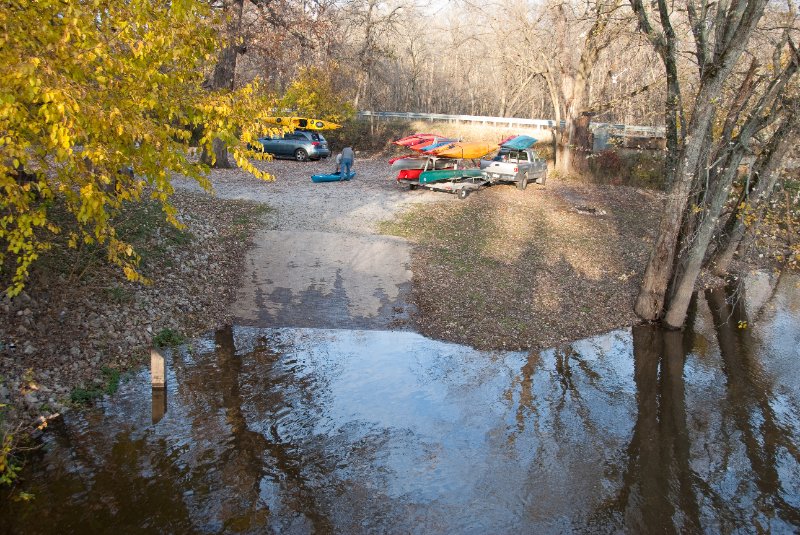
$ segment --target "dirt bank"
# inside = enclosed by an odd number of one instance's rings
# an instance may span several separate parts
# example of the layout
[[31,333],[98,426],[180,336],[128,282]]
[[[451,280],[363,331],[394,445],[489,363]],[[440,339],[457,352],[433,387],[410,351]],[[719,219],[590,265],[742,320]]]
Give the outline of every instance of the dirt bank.
[[533,186],[522,192],[511,186],[496,186],[469,197],[465,202],[444,202],[434,210],[420,207],[385,225],[384,230],[417,243],[412,266],[414,273],[413,299],[419,309],[418,324],[424,334],[482,348],[546,348],[636,322],[632,307],[658,223],[660,196],[652,191],[551,180],[544,186]]
[[146,363],[153,340],[167,343],[203,333],[230,320],[228,309],[233,300],[245,250],[255,229],[261,226],[265,211],[264,206],[248,201],[230,201],[194,193],[177,192],[173,200],[187,229],[179,231],[167,225],[159,208],[150,204],[131,211],[121,223],[124,236],[133,241],[143,258],[141,270],[154,284],[147,286],[127,281],[117,268],[107,265],[100,250],[70,250],[56,248],[36,265],[25,292],[12,300],[0,298],[0,404],[7,404],[0,417],[9,426],[42,414],[59,413],[69,406],[114,391],[123,371]]

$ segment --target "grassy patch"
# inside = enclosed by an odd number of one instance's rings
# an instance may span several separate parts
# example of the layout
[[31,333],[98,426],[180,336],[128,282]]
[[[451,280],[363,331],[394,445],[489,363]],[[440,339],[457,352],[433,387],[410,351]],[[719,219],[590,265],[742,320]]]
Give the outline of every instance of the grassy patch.
[[70,394],[70,400],[73,404],[80,405],[86,405],[105,395],[113,395],[118,391],[122,376],[119,370],[107,367],[103,367],[101,370],[103,377],[103,384],[99,386],[88,387],[82,386],[74,388]]
[[75,387],[70,394],[70,401],[77,405],[86,405],[103,395],[102,390],[98,388]]
[[181,345],[186,341],[186,337],[182,334],[170,328],[164,328],[157,333],[153,339],[153,344],[158,347],[175,347]]
[[[417,308],[416,321],[423,334],[481,348],[517,348],[548,347],[568,340],[603,332],[627,323],[633,316],[631,303],[633,286],[627,275],[641,268],[642,250],[648,246],[644,237],[656,216],[640,196],[626,190],[614,191],[605,186],[569,185],[557,182],[547,188],[532,187],[521,193],[513,187],[499,186],[488,189],[467,203],[444,201],[414,206],[395,218],[378,225],[382,233],[411,239],[417,246],[412,251],[412,298]],[[584,204],[608,211],[604,218],[580,214],[573,207]],[[617,219],[615,215],[630,213],[632,224]]]
[[264,204],[255,204],[250,210],[245,213],[237,214],[233,219],[233,224],[238,225],[249,225],[259,221],[262,218],[274,210],[272,207]]
[[410,225],[404,223],[403,219],[410,219],[409,214],[407,213],[402,215],[398,219],[385,221],[380,221],[377,226],[379,234],[382,234],[406,238],[411,238],[412,236]]

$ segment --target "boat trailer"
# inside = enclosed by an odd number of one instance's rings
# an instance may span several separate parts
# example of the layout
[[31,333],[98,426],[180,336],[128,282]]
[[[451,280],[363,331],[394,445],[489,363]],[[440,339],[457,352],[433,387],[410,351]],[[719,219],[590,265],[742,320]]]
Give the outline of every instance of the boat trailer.
[[428,183],[410,182],[409,189],[423,188],[435,191],[445,192],[455,194],[460,199],[466,199],[471,193],[490,186],[496,183],[490,179],[484,172],[481,176],[467,176],[455,177],[451,179]]

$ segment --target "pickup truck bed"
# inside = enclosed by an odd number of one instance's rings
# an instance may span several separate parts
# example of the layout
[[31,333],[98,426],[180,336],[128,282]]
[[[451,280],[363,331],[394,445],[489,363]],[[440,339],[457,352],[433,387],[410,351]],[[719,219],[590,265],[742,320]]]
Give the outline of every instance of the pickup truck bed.
[[535,150],[527,148],[519,150],[501,146],[500,152],[492,160],[481,160],[480,165],[485,175],[486,179],[492,182],[515,182],[519,189],[525,189],[530,181],[535,181],[540,184],[544,184],[547,177],[547,163],[545,159],[539,157]]

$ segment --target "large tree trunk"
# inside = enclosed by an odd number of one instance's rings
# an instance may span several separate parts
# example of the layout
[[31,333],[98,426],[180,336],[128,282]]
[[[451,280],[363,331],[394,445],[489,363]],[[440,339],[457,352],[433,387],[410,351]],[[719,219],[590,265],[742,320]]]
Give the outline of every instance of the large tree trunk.
[[202,150],[200,162],[213,168],[224,169],[228,169],[233,167],[229,161],[227,147],[224,141],[216,137],[212,142],[212,152],[209,153],[205,148]]
[[588,97],[591,74],[599,52],[597,46],[592,42],[587,42],[579,63],[577,71],[574,76],[562,74],[562,89],[567,104],[566,129],[562,136],[562,143],[565,149],[559,167],[562,172],[584,176],[588,171],[588,157],[591,152],[591,137],[589,129],[590,118]]
[[[691,237],[685,256],[686,261],[677,274],[675,286],[664,321],[669,327],[679,327],[683,324],[693,289],[701,268],[723,207],[729,196],[731,187],[746,149],[755,134],[770,124],[775,114],[773,103],[798,68],[797,62],[793,62],[771,82],[768,89],[748,115],[748,119],[741,125],[738,135],[731,140],[724,138],[720,140],[722,144],[716,152],[713,167],[708,169],[710,186],[705,199],[707,208],[703,217],[696,229],[692,228]],[[788,134],[788,129],[779,128],[772,136]],[[710,140],[710,133],[706,136],[707,144]],[[732,109],[734,113],[738,114],[738,110]],[[727,135],[732,133],[732,128]]]
[[[235,86],[235,76],[238,56],[243,50],[242,46],[237,42],[241,31],[241,25],[243,12],[244,0],[234,0],[230,3],[225,3],[224,9],[228,15],[232,12],[227,29],[230,42],[220,53],[218,60],[211,77],[206,82],[205,86],[211,91],[223,90],[232,91]],[[201,156],[200,161],[205,164],[215,168],[231,168],[232,166],[228,158],[227,146],[222,140],[215,138],[212,143],[213,158],[204,146]]]
[[743,149],[739,149],[732,152],[726,160],[721,176],[710,193],[710,201],[705,216],[700,223],[693,241],[687,253],[687,261],[685,267],[676,282],[674,293],[663,321],[670,327],[677,328],[683,325],[688,307],[707,249],[717,225],[718,217],[729,194],[731,184],[735,176],[743,155]]
[[[698,223],[696,228],[692,227],[689,234],[685,234],[686,244],[681,265],[675,276],[675,284],[664,321],[668,326],[677,328],[683,324],[693,289],[701,268],[723,207],[730,194],[730,190],[747,147],[755,134],[770,124],[776,115],[773,105],[776,99],[798,68],[797,61],[791,63],[775,78],[750,112],[747,119],[740,127],[737,136],[732,139],[723,137],[713,159],[715,163],[704,172],[708,174],[709,191],[704,192],[706,208],[703,219]],[[739,102],[747,98],[740,95],[730,112],[734,115],[738,115]],[[705,146],[710,145],[711,133],[705,136]],[[787,131],[779,128],[775,135],[786,135]],[[727,130],[728,137],[733,133],[733,127]]]
[[[725,80],[732,72],[764,11],[766,0],[747,0],[745,6],[731,7],[732,12],[727,13],[723,5],[719,5],[720,16],[728,15],[719,22],[725,24],[714,50],[714,62],[712,67],[701,69],[701,84],[693,106],[689,126],[684,132],[683,143],[675,164],[674,183],[665,205],[658,236],[649,261],[635,307],[635,312],[645,320],[654,320],[659,318],[664,307],[668,286],[673,274],[679,235],[691,192],[697,178],[697,171],[701,162],[715,108]],[[658,0],[664,34],[657,34],[650,24],[640,0],[631,0],[631,4],[639,19],[639,27],[646,33],[664,61],[668,82],[676,91],[679,87],[677,73],[670,66],[676,59],[676,38],[669,21],[668,8],[666,0]],[[668,101],[666,108],[669,117],[671,105]],[[671,150],[678,151],[677,145]]]
[[658,235],[656,239],[635,306],[635,311],[641,318],[652,321],[658,318],[663,310],[666,294],[673,269],[676,253],[676,248],[689,196],[691,192],[703,147],[703,135],[707,130],[714,113],[714,108],[709,95],[717,95],[723,80],[719,79],[702,88],[698,96],[695,112],[684,140],[684,151],[678,159],[676,181],[666,201]]

